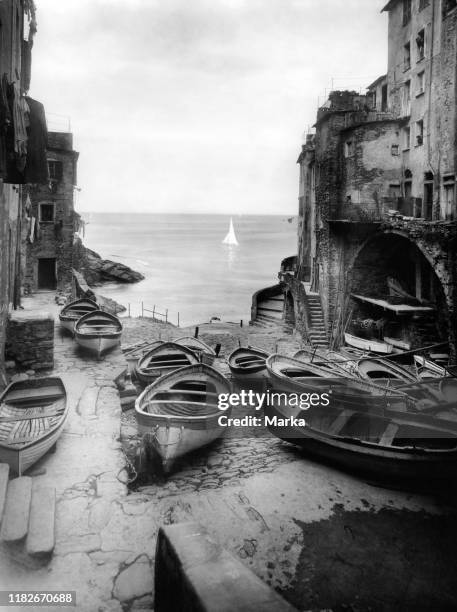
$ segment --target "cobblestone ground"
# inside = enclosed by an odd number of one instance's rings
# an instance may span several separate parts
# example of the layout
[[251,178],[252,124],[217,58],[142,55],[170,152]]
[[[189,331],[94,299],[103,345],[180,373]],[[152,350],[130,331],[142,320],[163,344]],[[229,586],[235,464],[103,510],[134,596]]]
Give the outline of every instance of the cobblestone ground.
[[[385,557],[384,540],[373,549],[368,519],[376,515],[384,531],[394,533],[396,543],[389,542],[389,556],[394,558],[395,588],[404,598],[410,589],[412,569],[405,573],[407,556],[412,554],[403,534],[403,523],[396,527],[392,517],[401,515],[406,523],[411,515],[421,525],[414,533],[414,553],[424,556],[434,545],[422,516],[440,517],[453,511],[429,498],[381,489],[304,458],[292,447],[261,433],[254,437],[224,439],[182,460],[166,480],[155,464],[145,464],[146,473],[128,487],[128,457],[134,456],[138,443],[132,412],[121,415],[119,395],[112,380],[126,363],[119,348],[99,362],[78,351],[72,339],[56,330],[56,354],[55,373],[61,374],[67,386],[71,412],[56,452],[44,458],[32,469],[36,477],[57,487],[56,551],[50,560],[34,561],[24,555],[21,548],[0,547],[0,584],[1,588],[77,590],[78,610],[90,612],[153,610],[153,570],[157,532],[161,525],[191,520],[205,524],[211,535],[275,588],[279,589],[301,610],[329,608],[354,610],[403,608],[365,607],[357,599],[357,585],[362,577],[351,574],[351,551],[344,550],[346,517],[358,513],[352,522],[350,542],[358,542],[358,563]],[[277,340],[272,333],[255,333],[253,329],[219,325],[200,326],[200,337],[210,344],[223,344],[219,368],[228,371],[224,359],[238,343],[256,345],[291,353],[299,347],[292,337]],[[185,331],[154,324],[147,320],[125,320],[124,344],[148,338],[183,335]],[[326,558],[335,559],[321,574],[315,558],[307,558],[306,542],[312,542],[313,552],[318,555],[319,541],[335,543],[336,549],[326,548]],[[328,583],[335,587],[333,599],[320,594]],[[386,583],[378,597],[385,601],[393,585]],[[367,583],[373,579],[369,571],[362,578]],[[43,297],[42,308],[51,306]],[[421,577],[420,563],[414,570]]]

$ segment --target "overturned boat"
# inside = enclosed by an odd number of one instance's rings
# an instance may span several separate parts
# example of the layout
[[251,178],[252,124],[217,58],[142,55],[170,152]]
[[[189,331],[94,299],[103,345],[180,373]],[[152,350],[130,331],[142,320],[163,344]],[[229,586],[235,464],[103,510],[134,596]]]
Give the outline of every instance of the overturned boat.
[[264,380],[268,378],[268,374],[266,366],[266,360],[269,354],[259,349],[252,347],[246,348],[239,348],[232,352],[228,360],[230,370],[235,379],[242,381],[249,380]]
[[159,377],[184,367],[199,364],[199,357],[190,349],[185,346],[180,345],[173,342],[165,342],[155,347],[140,358],[135,369],[136,377],[145,385],[153,383]]
[[136,401],[135,411],[138,428],[143,437],[146,448],[155,450],[161,458],[164,471],[168,471],[178,457],[210,443],[221,435],[225,428],[219,424],[219,419],[222,414],[230,416],[231,408],[222,413],[218,406],[218,394],[230,394],[230,382],[218,371],[209,366],[198,363],[165,375],[146,388]]
[[90,351],[95,353],[99,359],[102,354],[120,344],[122,329],[122,325],[119,319],[115,316],[109,313],[99,310],[84,314],[75,324],[75,339],[79,346]]
[[94,301],[87,298],[79,299],[68,304],[63,308],[59,314],[59,320],[62,327],[73,334],[74,332],[75,323],[85,314],[98,310],[99,308],[98,304]]
[[12,383],[6,388],[0,397],[0,461],[9,464],[11,470],[20,476],[54,446],[62,432],[68,412],[67,397],[64,385],[59,377],[29,380]]

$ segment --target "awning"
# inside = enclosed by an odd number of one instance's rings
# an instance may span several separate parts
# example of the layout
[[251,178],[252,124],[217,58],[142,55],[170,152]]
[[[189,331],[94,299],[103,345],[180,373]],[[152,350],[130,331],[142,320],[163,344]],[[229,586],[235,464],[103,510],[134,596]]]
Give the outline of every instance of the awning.
[[382,299],[377,299],[359,295],[351,294],[353,298],[357,299],[364,302],[377,306],[386,310],[391,311],[398,315],[405,315],[410,314],[430,312],[434,311],[434,308],[430,307],[422,306],[413,306],[406,304],[392,304]]

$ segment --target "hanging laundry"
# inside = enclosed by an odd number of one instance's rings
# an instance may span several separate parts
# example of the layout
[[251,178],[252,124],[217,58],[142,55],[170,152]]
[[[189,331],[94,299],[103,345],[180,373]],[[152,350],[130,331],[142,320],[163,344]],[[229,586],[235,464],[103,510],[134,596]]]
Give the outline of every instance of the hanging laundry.
[[35,221],[36,221],[35,217],[32,217],[31,219],[30,232],[29,239],[30,243],[33,243],[34,241]]
[[27,129],[29,126],[29,108],[25,98],[21,95],[18,83],[14,83],[13,86],[14,95],[13,100],[13,112],[14,134],[14,149],[16,156],[16,164],[19,172],[23,173],[24,171],[27,159],[27,142],[28,138]]
[[29,109],[29,126],[28,131],[27,162],[25,168],[25,182],[35,184],[49,184],[49,176],[46,152],[48,135],[44,107],[41,103],[27,96],[25,99]]

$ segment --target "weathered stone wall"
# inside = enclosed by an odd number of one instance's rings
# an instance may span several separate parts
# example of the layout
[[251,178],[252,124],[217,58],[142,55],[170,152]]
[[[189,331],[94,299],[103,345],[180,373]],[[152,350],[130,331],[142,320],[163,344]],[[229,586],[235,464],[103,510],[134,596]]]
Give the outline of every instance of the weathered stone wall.
[[54,321],[52,315],[48,313],[17,311],[11,313],[8,323],[8,329],[6,349],[6,355],[8,359],[14,360],[19,367],[26,370],[31,369],[35,370],[52,369],[54,361]]
[[[56,258],[56,265],[57,289],[63,289],[71,282],[72,270],[75,266],[73,250],[74,235],[77,228],[77,217],[74,210],[74,187],[76,183],[76,165],[78,154],[72,149],[72,134],[52,132],[48,134],[48,148],[47,152],[48,162],[60,162],[62,166],[62,175],[60,179],[51,181],[51,186],[37,186],[31,189],[31,196],[32,208],[29,214],[36,218],[37,232],[33,243],[28,240],[27,249],[27,262],[25,272],[24,287],[26,291],[33,292],[38,288],[38,262],[40,258]],[[48,203],[54,206],[54,219],[50,221],[40,221],[40,205]]]

